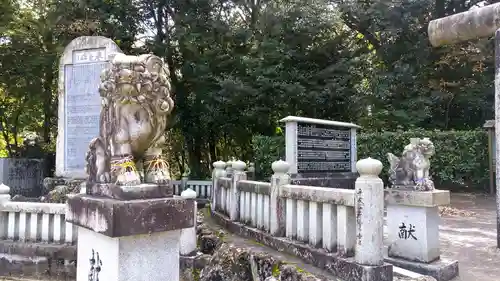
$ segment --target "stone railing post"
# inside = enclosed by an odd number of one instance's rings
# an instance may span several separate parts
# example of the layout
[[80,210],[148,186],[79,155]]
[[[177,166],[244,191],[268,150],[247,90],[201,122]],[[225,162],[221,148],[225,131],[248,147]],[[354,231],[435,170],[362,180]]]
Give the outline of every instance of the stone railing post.
[[231,176],[233,172],[233,168],[232,166],[233,162],[236,162],[233,160],[228,160],[226,163],[226,175],[227,177],[231,177]]
[[355,164],[360,176],[355,183],[355,205],[356,227],[356,237],[355,260],[359,264],[371,266],[378,266],[384,264],[383,249],[383,232],[384,210],[384,187],[383,182],[378,176],[382,169],[382,163],[375,159],[368,158],[360,160]]
[[272,169],[274,173],[271,178],[270,203],[270,231],[271,235],[278,237],[284,236],[286,227],[285,222],[286,218],[285,213],[285,204],[284,200],[280,196],[281,192],[280,191],[281,187],[285,185],[290,183],[290,177],[288,173],[290,166],[287,162],[280,160],[272,163]]
[[[196,229],[197,219],[197,205],[195,202],[194,207],[194,223],[193,227],[181,229],[180,238],[180,255],[188,255],[193,253],[196,251],[197,243]],[[181,198],[186,199],[196,200],[197,195],[195,191],[190,188],[186,188],[181,194]]]
[[188,188],[188,185],[189,177],[185,175],[184,174],[181,178],[181,193]]
[[11,201],[10,191],[10,187],[2,183],[1,185],[0,183],[0,204]]
[[212,200],[213,210],[218,210],[218,209],[220,205],[221,198],[221,194],[220,189],[218,185],[218,179],[221,177],[225,177],[226,173],[225,169],[226,167],[226,163],[222,161],[217,161],[213,163],[214,171],[213,169],[212,180],[212,189],[213,187],[212,194]]
[[247,170],[247,179],[251,180],[255,180],[255,164],[252,162],[250,162],[248,167]]
[[240,192],[238,186],[238,182],[241,180],[246,180],[246,171],[245,173],[246,163],[239,160],[232,162],[232,166],[233,172],[231,177],[230,200],[230,209],[229,213],[231,221],[237,221],[239,218],[240,210]]

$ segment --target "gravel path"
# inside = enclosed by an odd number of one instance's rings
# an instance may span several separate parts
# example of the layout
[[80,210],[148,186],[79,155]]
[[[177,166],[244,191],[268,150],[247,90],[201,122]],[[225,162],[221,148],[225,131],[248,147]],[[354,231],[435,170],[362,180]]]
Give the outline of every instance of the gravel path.
[[461,211],[462,214],[443,215],[440,235],[442,256],[458,260],[459,262],[460,276],[452,281],[496,281],[500,280],[500,250],[496,248],[496,222],[495,197],[488,195],[456,194],[452,194],[451,206]]

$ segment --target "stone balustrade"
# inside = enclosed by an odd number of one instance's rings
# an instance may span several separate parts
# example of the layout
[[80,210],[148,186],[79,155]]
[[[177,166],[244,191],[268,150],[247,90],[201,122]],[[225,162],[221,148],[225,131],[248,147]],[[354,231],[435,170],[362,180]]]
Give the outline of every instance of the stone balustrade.
[[270,196],[271,184],[262,182],[243,180],[238,183],[238,187],[241,194],[240,197],[240,212],[239,221],[253,227],[267,231],[270,231]]
[[281,191],[280,197],[286,202],[286,237],[292,239],[296,239],[317,248],[323,248],[328,251],[344,253],[351,256],[354,252],[355,238],[355,221],[354,202],[355,194],[354,190],[295,185],[284,185]]
[[27,242],[38,242],[58,244],[75,244],[77,238],[73,224],[65,222],[65,204],[26,202],[10,202],[9,187],[2,185],[0,192],[3,196],[0,205],[0,239],[14,241]]
[[309,260],[311,256],[315,265],[329,269],[341,278],[348,280],[392,280],[392,266],[384,264],[383,249],[384,194],[383,182],[378,176],[382,168],[380,161],[372,159],[365,159],[357,162],[357,169],[361,175],[356,182],[355,190],[296,185],[292,185],[288,172],[290,165],[283,161],[277,161],[272,164],[273,175],[270,182],[262,182],[247,180],[245,171],[246,165],[243,161],[233,160],[228,163],[220,161],[214,163],[212,211],[216,219],[231,231],[254,239],[269,246],[298,255]]
[[212,189],[212,181],[208,180],[187,180],[184,187],[181,180],[177,180],[179,181],[172,181],[173,188],[174,190],[174,194],[180,196],[183,191],[184,190],[189,188],[196,192],[197,198],[200,199],[207,199],[211,197]]

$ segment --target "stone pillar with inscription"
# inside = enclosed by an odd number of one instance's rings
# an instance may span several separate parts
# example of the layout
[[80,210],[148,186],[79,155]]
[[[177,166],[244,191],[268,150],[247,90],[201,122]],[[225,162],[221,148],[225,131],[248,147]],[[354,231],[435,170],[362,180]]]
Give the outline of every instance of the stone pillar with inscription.
[[73,40],[67,45],[59,62],[58,95],[58,130],[56,148],[56,166],[54,178],[45,178],[44,183],[45,188],[50,191],[57,185],[77,186],[86,179],[87,175],[85,171],[85,154],[92,139],[99,134],[99,124],[101,108],[101,98],[99,93],[100,75],[115,55],[122,52],[112,39],[100,36],[82,36]]
[[439,206],[450,205],[450,195],[449,191],[435,189],[430,174],[430,161],[435,152],[434,146],[429,138],[411,138],[409,144],[404,147],[402,155],[398,157],[391,153],[386,154],[390,163],[389,174],[389,181],[392,187],[385,190],[385,201],[387,208],[388,254],[387,261],[397,266],[424,274],[433,276],[439,281],[450,280],[458,275],[458,262],[444,259],[440,257],[439,224],[440,226]]
[[290,168],[289,172],[292,177],[292,184],[353,189],[357,175],[356,170],[357,155],[356,134],[360,126],[350,123],[326,120],[293,116],[289,116],[279,121],[285,123],[286,128],[285,135],[285,152],[286,162],[290,164]]
[[117,54],[102,74],[98,86],[101,102],[100,124],[98,132],[90,142],[85,158],[85,169],[88,174],[86,181],[86,194],[73,195],[67,200],[66,221],[78,226],[77,281],[123,281],[127,280],[144,281],[179,281],[179,258],[181,229],[192,229],[195,225],[195,198],[173,198],[173,190],[170,183],[168,166],[161,157],[167,118],[173,107],[173,102],[170,96],[170,83],[168,68],[160,58],[151,54],[136,56]]
[[70,197],[67,202],[66,221],[78,226],[77,276],[76,281],[95,281],[99,280],[116,281],[134,280],[139,281],[179,281],[179,262],[181,229],[190,229],[194,227],[194,209],[196,203],[194,199],[174,198],[154,198],[142,200],[119,200],[80,194]]

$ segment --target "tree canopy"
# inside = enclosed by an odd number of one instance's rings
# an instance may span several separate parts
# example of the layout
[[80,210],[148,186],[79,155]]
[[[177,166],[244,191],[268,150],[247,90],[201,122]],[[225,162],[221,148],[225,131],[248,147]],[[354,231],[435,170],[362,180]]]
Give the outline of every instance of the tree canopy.
[[494,72],[492,40],[485,39],[453,46],[432,49],[427,38],[427,25],[431,19],[465,11],[486,2],[466,0],[405,0],[399,1],[347,0],[134,0],[0,0],[0,128],[9,156],[16,156],[21,145],[20,140],[25,132],[35,132],[40,135],[47,150],[53,150],[57,128],[57,91],[58,61],[64,47],[74,38],[84,35],[101,35],[113,39],[124,52],[132,54],[154,52],[169,64],[176,107],[167,132],[169,141],[168,152],[172,165],[182,173],[185,165],[189,165],[192,177],[200,177],[209,173],[209,164],[217,159],[233,156],[248,160],[252,158],[252,137],[256,135],[275,135],[279,129],[278,120],[288,115],[294,115],[354,122],[371,131],[391,131],[417,128],[451,130],[477,128],[493,116],[493,82]]

